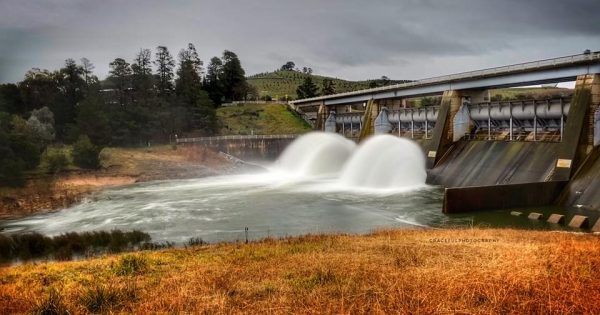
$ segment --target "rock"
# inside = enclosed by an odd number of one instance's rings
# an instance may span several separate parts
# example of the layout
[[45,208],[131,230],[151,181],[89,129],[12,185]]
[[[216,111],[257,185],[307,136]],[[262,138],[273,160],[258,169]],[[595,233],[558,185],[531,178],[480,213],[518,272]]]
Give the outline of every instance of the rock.
[[522,212],[515,211],[512,211],[509,213],[513,216],[521,216],[522,214]]

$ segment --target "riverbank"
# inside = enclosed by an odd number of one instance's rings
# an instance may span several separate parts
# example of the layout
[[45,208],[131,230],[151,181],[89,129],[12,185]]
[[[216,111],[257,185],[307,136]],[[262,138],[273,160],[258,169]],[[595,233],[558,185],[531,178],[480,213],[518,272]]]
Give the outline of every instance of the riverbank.
[[91,170],[71,169],[54,175],[38,174],[30,177],[23,188],[0,188],[0,219],[13,218],[64,208],[81,200],[90,194],[105,188],[153,180],[184,179],[235,173],[248,169],[238,161],[201,146],[172,147],[168,146],[158,146],[149,148],[106,148],[100,153],[102,168],[98,170]]
[[274,313],[364,313],[372,314],[395,313],[462,313],[477,314],[504,313],[527,314],[531,313],[586,314],[600,313],[600,285],[596,272],[600,267],[600,240],[599,235],[502,229],[476,229],[464,229],[383,231],[364,236],[338,235],[307,236],[278,240],[267,240],[246,244],[239,243],[196,246],[185,249],[174,249],[108,256],[85,261],[30,264],[0,268],[0,308],[9,314],[55,309],[76,313],[97,312],[165,313]]

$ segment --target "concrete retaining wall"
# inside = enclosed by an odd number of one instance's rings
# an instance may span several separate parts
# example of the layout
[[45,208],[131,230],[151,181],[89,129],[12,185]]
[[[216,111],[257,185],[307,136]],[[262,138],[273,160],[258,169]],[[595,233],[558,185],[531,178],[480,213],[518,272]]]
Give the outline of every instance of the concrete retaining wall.
[[191,144],[196,145],[202,145],[217,151],[223,152],[245,161],[271,161],[276,159],[281,153],[298,135],[274,135],[272,136],[231,136],[178,139],[178,144],[187,145]]

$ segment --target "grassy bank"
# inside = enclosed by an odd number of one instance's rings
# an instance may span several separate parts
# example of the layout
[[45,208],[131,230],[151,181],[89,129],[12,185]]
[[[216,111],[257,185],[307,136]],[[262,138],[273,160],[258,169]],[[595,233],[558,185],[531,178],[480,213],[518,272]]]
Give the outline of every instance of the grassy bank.
[[235,172],[237,167],[224,157],[209,149],[197,146],[178,147],[175,151],[171,146],[164,145],[145,148],[105,148],[100,154],[102,167],[97,170],[83,170],[70,165],[63,171],[56,174],[50,174],[44,171],[42,166],[37,170],[31,173],[24,187],[13,188],[7,187],[0,187],[0,218],[16,217],[54,209],[67,207],[90,193],[109,187],[130,184],[143,181],[192,178]]
[[259,135],[286,134],[295,134],[308,132],[312,128],[302,118],[282,104],[246,104],[237,106],[222,107],[217,110],[217,117],[221,126],[220,135],[248,135],[252,134]]
[[75,313],[98,312],[170,313],[248,313],[253,314],[278,313],[358,313],[373,314],[396,313],[513,313],[517,314],[546,313],[566,314],[599,313],[600,285],[597,276],[600,265],[600,239],[596,235],[490,229],[469,229],[465,230],[405,230],[385,231],[365,236],[309,236],[244,244],[224,244],[111,256],[85,261],[20,265],[0,269],[0,309],[12,313],[58,309]]

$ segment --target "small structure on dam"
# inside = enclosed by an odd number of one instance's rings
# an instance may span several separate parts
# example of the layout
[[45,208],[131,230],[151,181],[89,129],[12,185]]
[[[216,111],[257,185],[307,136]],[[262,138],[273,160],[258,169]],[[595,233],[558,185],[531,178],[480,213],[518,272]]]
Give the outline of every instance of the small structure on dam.
[[[358,142],[370,134],[389,134],[412,139],[419,143],[427,159],[428,183],[446,187],[444,209],[448,213],[474,210],[540,206],[554,204],[569,206],[578,205],[584,209],[600,209],[600,98],[600,51],[450,75],[389,86],[294,101],[289,104],[305,112],[313,110],[317,118],[316,129],[339,133]],[[507,101],[491,101],[488,94],[489,89],[564,82],[576,81],[572,95],[549,96],[542,99],[523,99]],[[408,106],[406,99],[436,95],[441,101],[431,106]]]

